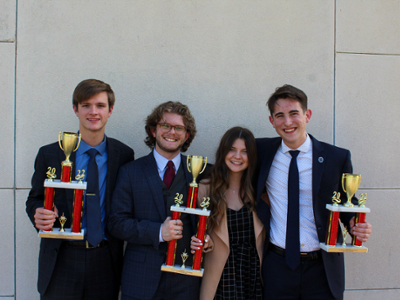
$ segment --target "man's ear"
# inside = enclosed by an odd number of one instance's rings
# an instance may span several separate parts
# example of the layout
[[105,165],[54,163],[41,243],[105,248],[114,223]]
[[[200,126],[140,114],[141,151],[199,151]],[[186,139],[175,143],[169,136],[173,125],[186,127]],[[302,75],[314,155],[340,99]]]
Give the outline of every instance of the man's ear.
[[272,116],[269,116],[269,120],[273,127],[274,128],[275,128],[274,124],[274,120]]
[[73,104],[73,109],[76,115],[78,112],[78,107],[74,105]]
[[108,118],[109,117],[110,117],[113,111],[114,106],[113,108],[113,106],[109,108]]

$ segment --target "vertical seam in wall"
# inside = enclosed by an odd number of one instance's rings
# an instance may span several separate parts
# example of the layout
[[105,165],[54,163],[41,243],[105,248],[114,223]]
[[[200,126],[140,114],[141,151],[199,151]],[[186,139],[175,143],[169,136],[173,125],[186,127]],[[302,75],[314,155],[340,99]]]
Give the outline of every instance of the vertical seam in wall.
[[337,16],[336,12],[337,4],[337,0],[334,0],[334,63],[333,61],[334,65],[333,86],[333,144],[336,145],[336,21]]
[[16,300],[17,298],[16,292],[17,288],[17,269],[16,264],[17,266],[16,239],[17,239],[16,234],[16,217],[17,219],[16,210],[16,171],[16,131],[17,133],[16,126],[17,125],[16,118],[16,113],[17,103],[16,99],[17,93],[17,43],[18,37],[17,33],[18,23],[18,0],[15,0],[15,37],[14,41],[15,45],[14,68],[14,185],[13,183],[14,195],[14,296]]

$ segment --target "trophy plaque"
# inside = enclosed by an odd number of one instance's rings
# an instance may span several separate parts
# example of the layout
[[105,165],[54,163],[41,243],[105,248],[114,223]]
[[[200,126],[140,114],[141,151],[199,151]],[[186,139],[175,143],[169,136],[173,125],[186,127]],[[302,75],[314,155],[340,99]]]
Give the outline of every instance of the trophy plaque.
[[[180,218],[180,214],[183,213],[194,214],[199,216],[198,229],[196,236],[204,245],[207,218],[210,214],[208,208],[210,199],[205,197],[201,204],[201,208],[196,208],[198,189],[198,184],[196,183],[196,179],[204,170],[207,163],[207,159],[200,156],[188,156],[187,161],[188,170],[192,173],[193,181],[189,186],[189,190],[186,207],[182,207],[183,201],[182,202],[183,195],[177,193],[175,199],[175,205],[171,206],[170,210],[172,211],[172,220],[176,220]],[[189,255],[185,252],[181,254],[183,262],[183,266],[175,266],[175,261],[177,240],[172,240],[168,242],[168,247],[166,261],[161,268],[162,271],[171,272],[187,275],[202,277],[203,275],[203,269],[201,268],[203,245],[195,252],[192,267],[185,266],[185,262]]]
[[59,133],[59,145],[66,155],[66,159],[62,163],[61,179],[56,179],[56,169],[49,166],[46,174],[48,178],[44,181],[45,193],[44,208],[50,210],[54,210],[54,196],[56,188],[67,189],[74,189],[74,196],[72,218],[72,224],[71,228],[64,228],[64,225],[67,220],[63,211],[61,217],[59,219],[61,227],[60,231],[55,231],[51,230],[47,231],[39,230],[39,237],[48,238],[83,240],[84,236],[84,230],[81,229],[82,225],[81,223],[84,191],[86,190],[87,183],[83,181],[85,177],[84,170],[78,170],[78,174],[75,179],[78,181],[71,181],[72,163],[69,159],[72,152],[77,150],[80,143],[81,137],[74,133],[64,132],[62,143],[60,142],[61,132]]
[[[351,244],[346,244],[346,238],[348,233],[348,229],[342,223],[339,218],[340,213],[355,213],[355,223],[364,223],[366,214],[370,212],[370,209],[365,207],[365,203],[367,199],[367,194],[361,194],[358,202],[358,206],[354,206],[354,204],[350,201],[358,189],[361,179],[361,175],[357,174],[350,174],[346,173],[342,175],[342,187],[346,194],[347,198],[347,202],[343,205],[339,204],[341,201],[339,192],[334,192],[332,199],[333,204],[327,204],[326,207],[330,212],[327,229],[326,239],[325,243],[320,243],[321,249],[327,252],[367,252],[368,248],[362,245],[362,242],[355,237],[352,238]],[[337,238],[339,226],[340,226],[343,238],[343,243],[337,243]]]

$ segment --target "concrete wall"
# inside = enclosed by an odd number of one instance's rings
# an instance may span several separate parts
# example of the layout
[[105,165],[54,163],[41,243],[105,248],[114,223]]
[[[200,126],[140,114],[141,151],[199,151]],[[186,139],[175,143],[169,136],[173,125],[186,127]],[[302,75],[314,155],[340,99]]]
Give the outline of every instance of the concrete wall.
[[0,299],[39,299],[36,289],[38,246],[39,240],[25,213],[25,201],[29,190],[34,160],[39,146],[55,141],[59,131],[76,131],[78,122],[72,110],[71,95],[77,83],[86,78],[97,78],[111,84],[117,96],[116,106],[107,126],[106,133],[132,146],[139,158],[150,151],[144,144],[143,120],[155,105],[168,100],[178,100],[188,105],[197,119],[198,134],[187,154],[207,155],[212,161],[220,136],[233,125],[246,125],[257,137],[277,135],[267,119],[266,100],[276,87],[286,83],[300,87],[307,93],[313,114],[307,130],[319,139],[352,150],[354,171],[362,174],[361,192],[368,192],[368,205],[373,212],[367,218],[374,226],[374,232],[368,243],[369,254],[346,254],[346,286],[345,299],[400,299],[400,285],[396,275],[400,267],[399,244],[396,234],[391,232],[400,226],[397,213],[400,209],[400,185],[396,175],[400,162],[395,155],[400,143],[398,138],[400,99],[397,89],[400,78],[400,20],[400,2],[385,0],[285,0],[268,1],[262,0],[190,0],[113,0],[59,1],[43,0],[0,0],[0,96],[2,107],[0,117],[2,149],[0,157],[0,241]]

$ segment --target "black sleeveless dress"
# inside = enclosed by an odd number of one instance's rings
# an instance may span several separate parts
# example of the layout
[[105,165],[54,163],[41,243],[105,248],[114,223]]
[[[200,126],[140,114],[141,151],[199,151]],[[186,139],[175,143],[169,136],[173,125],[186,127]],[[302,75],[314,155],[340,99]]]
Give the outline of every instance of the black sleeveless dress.
[[245,205],[238,211],[227,208],[227,222],[229,234],[230,252],[219,283],[214,300],[221,300],[232,299],[241,300],[262,300],[262,292],[260,270],[260,264],[259,257],[257,253],[253,221],[253,215]]

